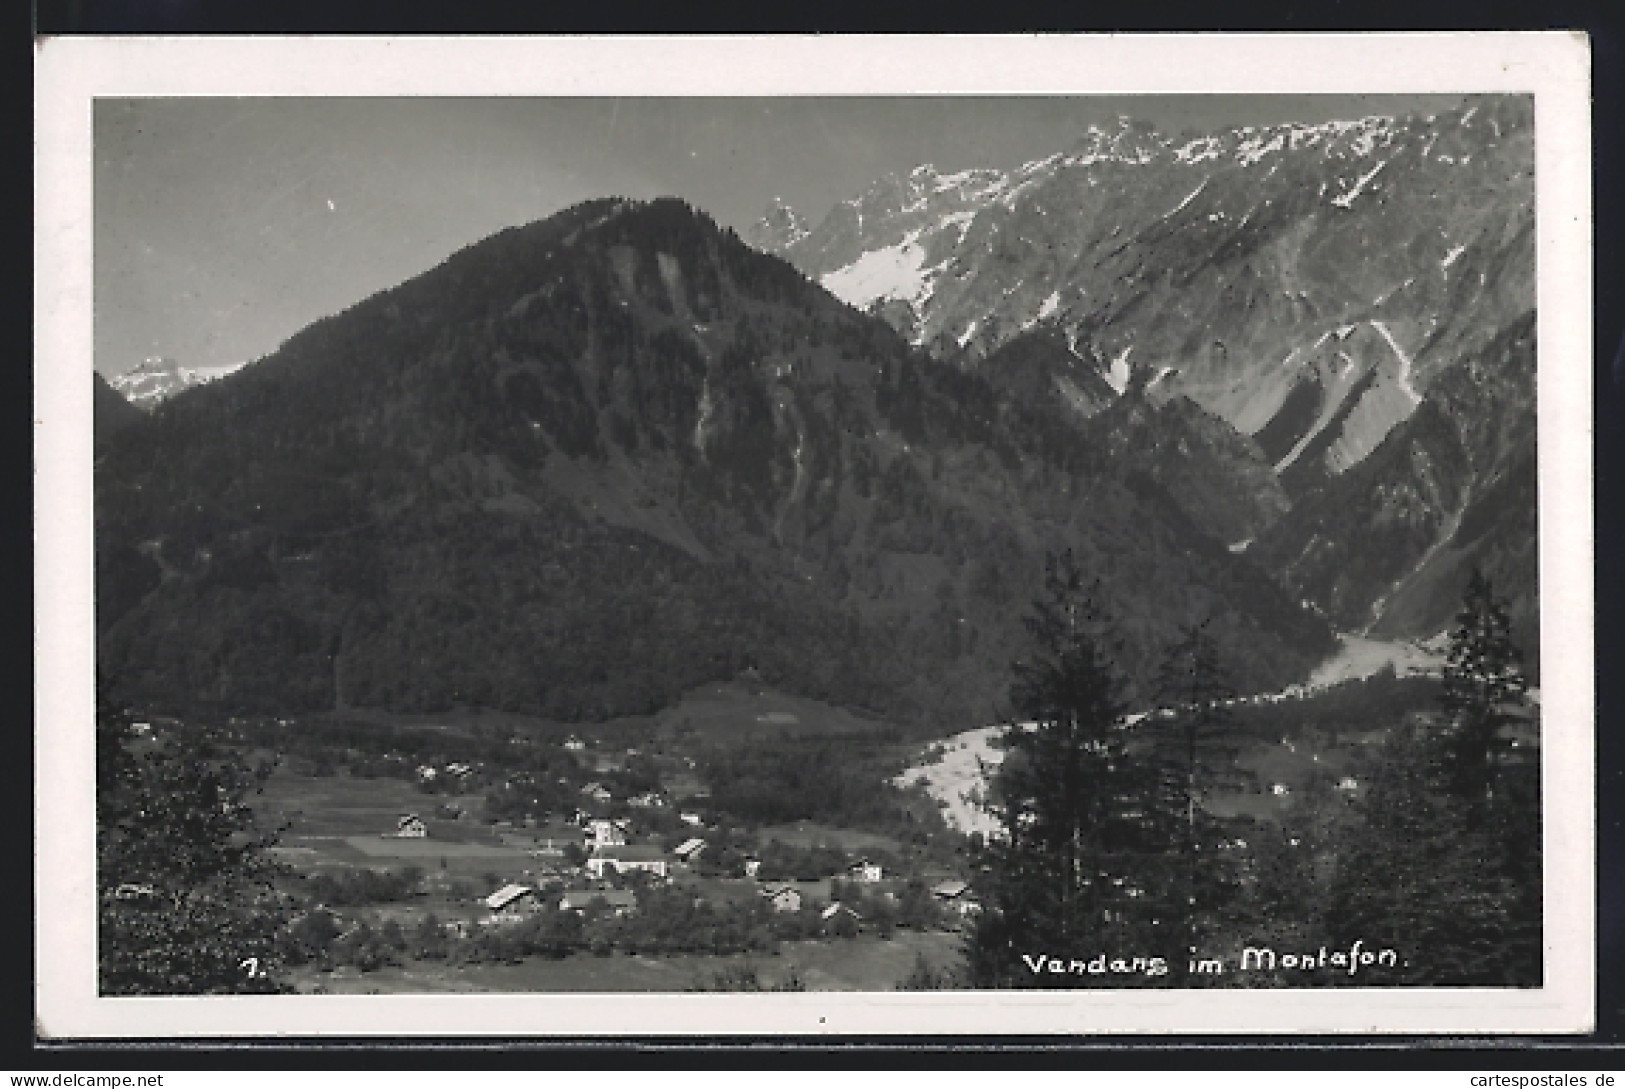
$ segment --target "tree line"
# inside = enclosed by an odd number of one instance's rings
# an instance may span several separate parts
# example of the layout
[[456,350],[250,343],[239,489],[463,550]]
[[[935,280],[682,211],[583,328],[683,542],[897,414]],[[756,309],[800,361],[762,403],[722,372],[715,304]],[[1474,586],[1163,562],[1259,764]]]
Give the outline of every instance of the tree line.
[[1010,701],[1024,725],[1010,728],[992,807],[1002,827],[978,852],[975,885],[982,907],[967,943],[966,981],[976,987],[1124,986],[1133,983],[1263,986],[1351,983],[1358,973],[1234,973],[1266,949],[1292,966],[1319,950],[1335,964],[1353,948],[1392,951],[1357,975],[1363,985],[1539,986],[1541,904],[1538,765],[1515,751],[1513,733],[1528,719],[1519,652],[1512,642],[1506,607],[1480,572],[1473,572],[1453,634],[1436,712],[1386,721],[1386,738],[1361,772],[1369,787],[1352,802],[1322,792],[1295,802],[1278,825],[1213,817],[1203,799],[1236,774],[1231,696],[1207,634],[1195,627],[1168,654],[1160,690],[1168,713],[1125,727],[1120,682],[1105,651],[1111,632],[1075,562],[1052,557],[1045,593],[1028,620],[1034,652],[1016,666]]

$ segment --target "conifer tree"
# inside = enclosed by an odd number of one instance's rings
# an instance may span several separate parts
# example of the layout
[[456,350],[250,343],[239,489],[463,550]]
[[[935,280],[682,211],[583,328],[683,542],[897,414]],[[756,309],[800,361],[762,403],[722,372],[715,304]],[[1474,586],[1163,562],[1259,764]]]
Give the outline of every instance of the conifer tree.
[[199,731],[142,742],[138,752],[129,713],[105,701],[98,705],[97,730],[98,963],[100,991],[107,995],[263,993],[284,989],[276,974],[276,945],[287,918],[286,905],[271,883],[277,870],[266,851],[272,839],[258,832],[245,798],[261,783],[264,773],[242,766]]
[[1506,603],[1495,596],[1491,583],[1476,566],[1472,571],[1452,636],[1448,659],[1443,671],[1444,687],[1440,703],[1450,720],[1446,740],[1450,785],[1457,793],[1478,803],[1488,798],[1494,788],[1495,768],[1506,744],[1501,732],[1527,689],[1519,650],[1512,640]]
[[1448,719],[1441,731],[1415,721],[1392,726],[1386,744],[1366,776],[1371,787],[1353,808],[1354,822],[1337,853],[1337,873],[1323,914],[1334,942],[1358,937],[1399,947],[1411,960],[1394,982],[1457,986],[1537,986],[1541,983],[1542,905],[1538,766],[1505,764],[1508,746],[1502,732],[1524,697],[1525,684],[1505,609],[1486,576],[1473,570],[1451,639],[1440,703]]
[[[1070,552],[1049,559],[1044,592],[1026,623],[1035,645],[1034,653],[1015,664],[1011,700],[1018,719],[1003,736],[1007,756],[993,785],[997,800],[990,806],[1003,826],[983,850],[977,890],[983,908],[975,917],[967,947],[971,981],[977,987],[1047,985],[1057,977],[1034,976],[1023,955],[1080,955],[1085,951],[1148,949],[1146,927],[1154,923],[1145,908],[1145,782],[1128,760],[1122,723],[1121,681],[1102,649],[1105,623]],[[1088,980],[1065,976],[1072,986]]]
[[1203,623],[1182,627],[1180,639],[1167,651],[1158,673],[1157,694],[1161,709],[1140,727],[1150,737],[1159,789],[1154,799],[1156,820],[1183,860],[1176,878],[1165,891],[1172,917],[1184,920],[1190,946],[1200,946],[1199,919],[1204,911],[1211,911],[1234,886],[1233,875],[1222,871],[1217,845],[1224,832],[1203,806],[1203,799],[1216,789],[1239,786],[1245,779],[1235,765],[1236,748],[1231,741],[1236,722],[1228,704],[1237,696],[1220,661],[1218,645]]

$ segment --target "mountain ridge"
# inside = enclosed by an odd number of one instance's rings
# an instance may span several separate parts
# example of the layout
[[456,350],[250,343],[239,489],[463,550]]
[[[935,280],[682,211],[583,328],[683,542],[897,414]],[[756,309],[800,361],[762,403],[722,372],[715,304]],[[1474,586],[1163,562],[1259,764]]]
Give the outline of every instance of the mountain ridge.
[[[1355,533],[1311,498],[1326,489],[1354,500],[1355,485],[1338,485],[1434,398],[1434,387],[1502,343],[1535,300],[1532,107],[1527,96],[1475,96],[1440,114],[1252,127],[1170,136],[1131,120],[1089,130],[1073,148],[1009,171],[968,170],[947,174],[930,165],[879,180],[779,250],[807,273],[949,363],[983,370],[1006,363],[1001,347],[1047,336],[1104,381],[1082,398],[1058,386],[1054,395],[1096,414],[1133,385],[1158,402],[1183,396],[1258,445],[1288,499]],[[1316,608],[1362,628],[1371,618],[1323,579],[1301,580]],[[1439,610],[1433,606],[1389,609],[1392,634],[1430,636]],[[1227,479],[1224,489],[1282,512],[1269,490],[1243,487],[1244,479]],[[1533,418],[1533,388],[1501,386],[1515,412]],[[1457,489],[1492,462],[1462,453]],[[1445,545],[1430,535],[1414,558]],[[1248,521],[1256,532],[1272,521],[1268,516]]]
[[1295,678],[1333,645],[1328,628],[1203,529],[1143,467],[1119,463],[1071,420],[913,349],[887,324],[859,313],[679,201],[605,199],[484,239],[427,273],[302,330],[264,361],[165,402],[101,462],[97,483],[98,585],[107,587],[99,640],[103,663],[134,698],[233,706],[440,708],[464,702],[582,721],[645,711],[747,668],[785,690],[925,721],[964,723],[995,714],[1045,552],[1071,546],[1101,579],[1102,603],[1123,619],[1118,653],[1132,680],[1146,684],[1178,624],[1211,616],[1240,679],[1263,688]]

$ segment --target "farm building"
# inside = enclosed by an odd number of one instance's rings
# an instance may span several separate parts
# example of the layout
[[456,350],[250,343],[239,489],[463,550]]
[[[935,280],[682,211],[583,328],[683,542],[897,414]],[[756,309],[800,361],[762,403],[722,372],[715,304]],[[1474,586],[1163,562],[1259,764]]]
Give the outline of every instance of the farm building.
[[850,867],[848,873],[850,879],[858,882],[871,883],[879,882],[883,877],[883,867],[878,864],[872,863],[867,859],[861,859]]
[[635,894],[628,890],[595,890],[574,890],[564,893],[559,902],[559,910],[581,913],[596,902],[619,915],[627,914],[635,910],[637,905]]
[[691,862],[702,854],[707,845],[703,839],[695,837],[686,840],[675,848],[673,853],[681,861],[686,863]]
[[580,793],[598,802],[606,803],[612,800],[612,793],[599,782],[592,782],[582,787]]
[[836,902],[828,905],[820,913],[820,919],[826,922],[830,922],[840,916],[850,917],[853,921],[861,921],[861,915],[844,903]]
[[585,751],[587,746],[583,740],[576,736],[572,735],[563,743],[563,748],[568,751],[575,752]]
[[536,889],[531,886],[511,883],[504,886],[481,901],[487,908],[497,912],[510,912],[517,909],[528,908],[533,910],[536,905]]
[[958,879],[947,879],[939,882],[931,888],[931,894],[939,900],[948,901],[957,900],[965,894],[969,888],[968,882]]
[[684,823],[693,827],[702,827],[704,823],[703,819],[698,813],[690,812],[680,812],[679,819]]
[[667,876],[670,860],[659,848],[645,845],[628,846],[624,844],[601,849],[586,861],[586,867],[596,878],[602,878],[608,870],[618,874],[644,872],[663,878]]
[[785,913],[801,911],[802,899],[800,892],[792,887],[779,885],[763,887],[760,894],[767,899],[775,911]]
[[759,872],[761,865],[761,860],[753,855],[746,855],[743,860],[743,866],[746,877],[751,878],[755,878]]
[[407,813],[398,819],[395,835],[400,838],[426,838],[428,834],[427,826],[416,813]]

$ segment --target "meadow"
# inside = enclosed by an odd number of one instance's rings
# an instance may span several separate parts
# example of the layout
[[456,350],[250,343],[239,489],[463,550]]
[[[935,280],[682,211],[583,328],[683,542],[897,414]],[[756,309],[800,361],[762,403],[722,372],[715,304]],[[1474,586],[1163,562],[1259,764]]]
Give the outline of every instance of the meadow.
[[890,991],[911,974],[921,956],[934,971],[952,970],[960,963],[960,936],[952,933],[899,931],[889,940],[866,935],[851,940],[786,942],[777,954],[642,956],[613,953],[607,956],[576,954],[558,961],[532,957],[521,963],[449,966],[442,962],[418,961],[365,973],[348,968],[332,972],[299,971],[291,980],[301,993],[362,994],[443,993],[574,993],[647,992],[682,993],[710,984],[719,973],[745,965],[754,967],[765,984],[781,984],[794,974],[808,991]]

